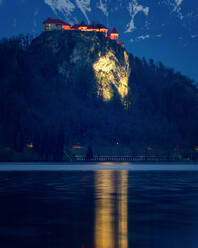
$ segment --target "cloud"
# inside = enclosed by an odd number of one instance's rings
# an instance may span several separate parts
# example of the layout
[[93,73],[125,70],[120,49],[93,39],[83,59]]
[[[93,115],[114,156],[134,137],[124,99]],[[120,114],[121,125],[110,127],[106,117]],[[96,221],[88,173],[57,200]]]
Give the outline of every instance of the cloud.
[[136,29],[134,21],[136,16],[139,12],[143,12],[147,17],[149,13],[149,7],[145,7],[142,5],[138,4],[138,1],[136,0],[131,0],[133,1],[129,2],[128,10],[131,17],[131,20],[129,24],[127,24],[127,30],[124,32],[131,32],[135,29]]
[[0,0],[0,6],[3,2],[3,0]]

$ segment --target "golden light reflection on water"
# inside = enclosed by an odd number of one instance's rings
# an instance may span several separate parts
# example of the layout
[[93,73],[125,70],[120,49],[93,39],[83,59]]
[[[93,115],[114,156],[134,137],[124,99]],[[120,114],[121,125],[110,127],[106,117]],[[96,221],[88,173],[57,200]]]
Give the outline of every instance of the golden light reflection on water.
[[119,230],[119,247],[126,248],[128,247],[128,171],[121,171],[120,176],[119,198],[118,203],[119,203],[118,214],[119,222],[118,220]]
[[127,192],[128,182],[128,172],[126,171],[114,172],[116,171],[97,171],[95,174],[96,205],[95,220],[95,248],[118,248],[116,247],[124,248],[128,248],[128,210],[127,206],[128,202]]

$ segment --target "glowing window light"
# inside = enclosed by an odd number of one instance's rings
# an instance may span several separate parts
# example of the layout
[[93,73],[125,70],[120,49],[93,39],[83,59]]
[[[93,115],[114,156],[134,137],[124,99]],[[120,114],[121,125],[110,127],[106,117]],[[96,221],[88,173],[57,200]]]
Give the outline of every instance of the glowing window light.
[[25,146],[28,148],[33,148],[34,147],[32,143],[28,144]]

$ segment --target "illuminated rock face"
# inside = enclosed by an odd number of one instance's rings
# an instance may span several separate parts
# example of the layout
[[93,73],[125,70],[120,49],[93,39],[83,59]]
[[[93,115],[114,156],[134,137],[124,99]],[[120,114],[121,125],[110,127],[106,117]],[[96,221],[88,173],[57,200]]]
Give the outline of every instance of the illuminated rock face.
[[[53,31],[51,32],[45,32],[35,39],[31,48],[31,52],[35,57],[38,53],[41,58],[42,56],[41,64],[37,63],[45,74],[51,73],[53,77],[61,81],[61,83],[67,84],[76,89],[83,89],[84,95],[86,97],[99,96],[105,101],[113,100],[115,97],[119,97],[124,105],[127,103],[126,98],[128,94],[128,84],[130,73],[129,56],[124,48],[115,42],[107,38],[102,33],[74,31],[66,32]],[[36,57],[35,60],[39,60]]]
[[99,57],[97,61],[93,64],[93,69],[94,69],[97,80],[98,85],[97,86],[98,91],[98,95],[102,96],[105,101],[108,101],[112,99],[115,93],[115,88],[123,101],[128,94],[128,81],[130,72],[129,61],[128,55],[126,51],[124,51],[124,57],[123,61],[120,61],[114,52],[114,51],[111,50],[106,53],[103,57],[99,51]]

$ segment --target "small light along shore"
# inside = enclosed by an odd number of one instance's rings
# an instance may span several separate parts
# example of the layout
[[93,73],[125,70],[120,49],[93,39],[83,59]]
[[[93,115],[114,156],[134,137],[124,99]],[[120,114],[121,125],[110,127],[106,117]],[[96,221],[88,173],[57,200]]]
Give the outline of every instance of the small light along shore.
[[95,156],[90,158],[85,156],[75,156],[67,160],[63,159],[62,161],[44,160],[26,160],[6,161],[0,161],[0,165],[3,164],[13,164],[11,163],[19,164],[23,163],[34,164],[40,163],[41,164],[73,164],[94,163],[126,163],[124,162],[131,163],[198,163],[198,159],[182,158],[175,157],[159,156]]

